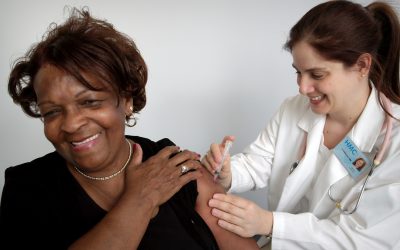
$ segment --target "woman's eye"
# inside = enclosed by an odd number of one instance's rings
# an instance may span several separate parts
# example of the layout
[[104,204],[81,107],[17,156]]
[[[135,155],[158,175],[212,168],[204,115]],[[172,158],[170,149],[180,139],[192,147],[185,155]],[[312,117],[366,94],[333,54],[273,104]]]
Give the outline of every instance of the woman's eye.
[[52,110],[43,112],[42,117],[43,120],[47,120],[54,117],[58,115],[61,111],[56,109],[57,110]]
[[90,107],[96,107],[100,105],[101,104],[101,100],[93,100],[89,99],[91,100],[84,100],[82,103],[83,106]]
[[324,76],[320,74],[313,74],[312,77],[317,80],[319,80],[323,78]]

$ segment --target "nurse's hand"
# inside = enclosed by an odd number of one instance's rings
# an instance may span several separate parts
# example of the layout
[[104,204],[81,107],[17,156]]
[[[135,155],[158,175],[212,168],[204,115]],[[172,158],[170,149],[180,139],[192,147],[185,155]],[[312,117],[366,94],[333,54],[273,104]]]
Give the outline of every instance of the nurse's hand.
[[225,229],[244,237],[251,237],[258,234],[261,235],[267,235],[272,231],[273,219],[272,212],[264,210],[254,203],[241,197],[229,194],[214,194],[212,199],[209,200],[209,205],[212,209],[212,215],[218,218],[218,225]]
[[[217,144],[215,143],[211,144],[210,149],[203,157],[201,161],[202,163],[210,173],[214,175],[215,172],[221,163],[223,157],[223,153],[226,141],[233,141],[235,140],[234,136],[225,136],[223,139],[221,144]],[[223,166],[220,172],[219,176],[217,180],[224,188],[226,190],[230,189],[232,177],[230,163],[230,155],[228,154],[224,161]]]

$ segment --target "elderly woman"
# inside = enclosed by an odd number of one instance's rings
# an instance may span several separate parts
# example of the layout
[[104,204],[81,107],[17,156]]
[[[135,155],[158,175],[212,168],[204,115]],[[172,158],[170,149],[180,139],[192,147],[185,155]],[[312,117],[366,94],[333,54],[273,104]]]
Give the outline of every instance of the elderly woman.
[[206,202],[213,192],[220,191],[207,172],[202,172],[198,154],[186,150],[182,152],[167,139],[156,142],[137,136],[125,136],[125,124],[135,125],[134,115],[146,105],[145,86],[147,79],[147,71],[145,63],[132,40],[114,29],[110,23],[91,17],[88,12],[74,9],[69,19],[62,25],[53,27],[44,38],[16,63],[11,72],[8,87],[14,102],[20,105],[27,115],[42,118],[46,138],[55,146],[55,151],[33,161],[6,169],[0,214],[0,234],[2,245],[12,249],[216,249],[247,249],[256,247],[254,240],[242,238],[220,228],[210,212]]

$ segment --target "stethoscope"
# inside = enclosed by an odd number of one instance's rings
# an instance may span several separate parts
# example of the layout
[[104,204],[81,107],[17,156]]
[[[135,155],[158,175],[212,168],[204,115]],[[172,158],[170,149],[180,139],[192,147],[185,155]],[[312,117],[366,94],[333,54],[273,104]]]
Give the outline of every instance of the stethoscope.
[[[334,198],[331,193],[331,190],[334,184],[330,185],[328,191],[328,195],[331,201],[335,203],[336,208],[338,208],[341,214],[348,215],[353,214],[357,209],[361,199],[365,190],[366,185],[370,177],[374,171],[380,164],[390,142],[393,124],[393,118],[389,115],[392,114],[392,107],[390,101],[384,94],[380,93],[380,97],[384,106],[386,110],[389,114],[387,114],[386,115],[383,127],[386,127],[386,131],[383,143],[380,149],[375,156],[370,170],[364,181],[354,207],[351,211],[347,211],[341,203],[342,200],[338,200]],[[306,143],[306,135],[303,141],[302,146],[299,152],[300,157],[297,159],[301,159],[305,153]],[[297,166],[300,161],[295,161],[297,162],[293,163],[290,169],[291,174]]]

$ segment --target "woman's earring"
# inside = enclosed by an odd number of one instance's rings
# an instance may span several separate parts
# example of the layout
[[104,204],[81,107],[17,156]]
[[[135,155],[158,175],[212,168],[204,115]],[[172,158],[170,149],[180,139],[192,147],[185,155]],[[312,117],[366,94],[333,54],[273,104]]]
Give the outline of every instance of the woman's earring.
[[126,120],[125,122],[126,126],[130,127],[134,127],[135,126],[137,122],[135,117],[134,116],[133,110],[133,106],[130,106],[129,108],[131,112],[130,114],[126,115]]

